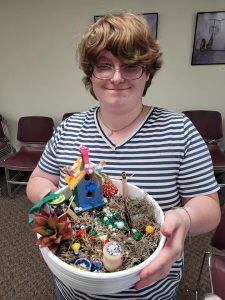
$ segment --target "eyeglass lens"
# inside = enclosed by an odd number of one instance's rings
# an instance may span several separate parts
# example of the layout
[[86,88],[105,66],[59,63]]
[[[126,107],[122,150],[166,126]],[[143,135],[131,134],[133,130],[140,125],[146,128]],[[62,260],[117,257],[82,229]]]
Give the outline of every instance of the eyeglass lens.
[[143,66],[135,65],[125,65],[121,67],[118,69],[113,68],[113,67],[106,64],[102,64],[94,66],[93,74],[96,78],[103,79],[112,79],[116,71],[119,71],[121,75],[124,79],[137,79],[141,77],[144,71],[144,67]]

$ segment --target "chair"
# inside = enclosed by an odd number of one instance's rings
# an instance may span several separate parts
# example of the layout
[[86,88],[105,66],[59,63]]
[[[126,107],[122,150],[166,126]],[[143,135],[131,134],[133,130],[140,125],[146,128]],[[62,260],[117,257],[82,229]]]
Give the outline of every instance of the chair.
[[225,155],[224,151],[220,148],[219,143],[223,137],[222,118],[221,114],[217,111],[199,110],[191,110],[182,112],[190,119],[205,141],[208,147],[209,151],[211,155],[214,171],[219,184],[223,188],[225,185],[223,182],[223,178],[225,171]]
[[74,114],[78,113],[76,112],[67,112],[69,113],[65,113],[62,118],[62,121]]
[[8,128],[5,120],[1,114],[0,115],[0,168],[2,165],[2,163],[4,159],[8,156],[9,156],[10,153],[15,152],[15,150],[13,146],[11,145],[10,140]]
[[[37,116],[28,116],[24,117],[21,117],[18,122],[17,139],[20,143],[20,150],[6,158],[3,163],[5,168],[5,173],[8,193],[11,198],[18,188],[22,185],[26,185],[31,172],[33,171],[37,164],[43,152],[45,146],[47,142],[51,137],[53,133],[54,127],[54,122],[51,117]],[[13,189],[12,190],[13,185],[18,185]]]
[[[195,294],[196,292],[196,300],[199,300],[199,295],[200,285],[203,269],[205,262],[207,256],[208,258],[208,266],[209,274],[211,289],[211,293],[207,293],[202,300],[211,299],[225,299],[225,252],[219,253],[213,252],[205,252],[202,262],[198,279],[197,280]],[[212,246],[218,250],[225,250],[225,236],[224,232],[225,224],[225,203],[222,209],[222,213],[221,220],[219,224],[212,237],[210,244]]]

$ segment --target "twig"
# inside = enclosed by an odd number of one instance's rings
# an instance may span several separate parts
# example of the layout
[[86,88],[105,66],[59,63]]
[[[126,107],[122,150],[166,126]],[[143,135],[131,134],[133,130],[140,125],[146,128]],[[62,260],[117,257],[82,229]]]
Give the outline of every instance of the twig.
[[124,215],[129,228],[129,236],[131,235],[132,225],[132,223],[129,211],[127,206],[128,190],[127,185],[126,172],[122,172],[122,193],[124,200]]

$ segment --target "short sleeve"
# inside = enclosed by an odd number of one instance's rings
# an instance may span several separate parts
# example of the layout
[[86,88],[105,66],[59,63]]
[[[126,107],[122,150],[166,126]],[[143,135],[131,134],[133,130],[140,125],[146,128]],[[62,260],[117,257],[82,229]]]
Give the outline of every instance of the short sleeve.
[[185,149],[182,161],[180,167],[178,178],[177,180],[179,193],[183,197],[192,197],[200,195],[204,195],[212,193],[218,191],[219,189],[218,185],[215,179],[211,157],[206,144],[197,130],[189,119],[185,115],[183,120],[184,128],[184,133]]

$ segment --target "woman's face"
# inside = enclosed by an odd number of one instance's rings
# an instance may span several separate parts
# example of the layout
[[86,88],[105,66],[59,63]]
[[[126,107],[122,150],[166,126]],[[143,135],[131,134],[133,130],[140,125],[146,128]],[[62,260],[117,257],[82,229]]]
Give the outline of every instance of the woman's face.
[[149,77],[144,70],[142,76],[138,79],[133,80],[129,79],[124,79],[121,74],[120,69],[124,64],[116,57],[109,51],[104,51],[99,57],[96,65],[105,66],[109,66],[116,70],[113,75],[111,79],[97,79],[92,73],[91,79],[94,93],[96,97],[99,101],[101,105],[113,106],[119,108],[128,105],[133,107],[138,104],[142,101],[142,97],[143,91],[145,87],[146,82],[149,78]]

